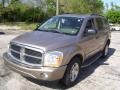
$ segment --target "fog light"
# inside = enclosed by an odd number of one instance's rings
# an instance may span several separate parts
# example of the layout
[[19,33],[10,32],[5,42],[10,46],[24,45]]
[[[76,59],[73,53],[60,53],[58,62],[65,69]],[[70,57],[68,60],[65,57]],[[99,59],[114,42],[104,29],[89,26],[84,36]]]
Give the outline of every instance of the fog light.
[[47,79],[48,77],[49,76],[45,73],[41,73],[40,75],[43,79]]

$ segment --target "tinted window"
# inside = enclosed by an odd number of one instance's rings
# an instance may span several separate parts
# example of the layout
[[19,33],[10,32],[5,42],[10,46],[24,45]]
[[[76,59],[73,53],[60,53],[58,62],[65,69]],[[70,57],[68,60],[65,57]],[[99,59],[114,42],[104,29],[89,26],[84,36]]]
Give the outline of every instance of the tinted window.
[[86,27],[87,31],[89,29],[94,29],[94,21],[95,20],[92,19],[88,20]]
[[98,30],[103,30],[104,28],[104,26],[102,18],[96,18],[96,21]]
[[84,34],[87,35],[87,31],[90,29],[95,29],[94,20],[95,19],[90,19],[89,21],[88,19],[85,29]]
[[104,29],[110,28],[109,27],[109,25],[107,19],[103,19],[104,25]]

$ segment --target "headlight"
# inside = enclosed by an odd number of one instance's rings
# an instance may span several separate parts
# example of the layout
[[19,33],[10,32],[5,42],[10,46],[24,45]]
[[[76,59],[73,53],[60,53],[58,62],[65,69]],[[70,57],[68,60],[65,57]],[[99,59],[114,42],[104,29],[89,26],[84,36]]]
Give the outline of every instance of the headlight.
[[59,67],[63,59],[63,53],[58,51],[55,51],[47,53],[46,52],[44,62],[44,66],[57,67]]

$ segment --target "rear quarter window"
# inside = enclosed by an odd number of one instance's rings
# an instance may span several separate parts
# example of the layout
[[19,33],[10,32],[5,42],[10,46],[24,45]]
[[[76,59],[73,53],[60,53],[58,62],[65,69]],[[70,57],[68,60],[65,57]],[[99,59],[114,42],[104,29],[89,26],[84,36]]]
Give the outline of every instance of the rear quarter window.
[[108,20],[104,18],[103,20],[104,24],[104,29],[109,29],[109,25]]
[[104,29],[104,25],[103,20],[102,18],[96,18],[97,28],[99,30],[103,30]]

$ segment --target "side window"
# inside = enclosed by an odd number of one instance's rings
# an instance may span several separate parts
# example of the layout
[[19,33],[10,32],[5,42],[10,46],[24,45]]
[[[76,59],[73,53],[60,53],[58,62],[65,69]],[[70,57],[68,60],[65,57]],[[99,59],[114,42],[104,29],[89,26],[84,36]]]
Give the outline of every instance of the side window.
[[108,29],[109,27],[109,25],[107,19],[104,18],[103,20],[104,24],[104,29]]
[[102,18],[96,18],[96,21],[98,30],[103,30],[104,28],[104,26]]
[[92,19],[88,20],[86,25],[84,34],[87,34],[87,30],[91,29],[95,29],[94,20],[95,19]]
[[91,20],[88,20],[86,27],[87,31],[89,29],[94,29],[94,23],[93,19],[89,19]]

